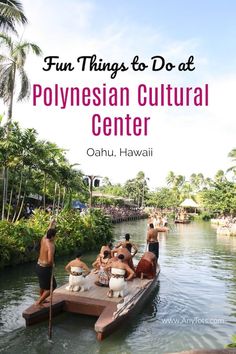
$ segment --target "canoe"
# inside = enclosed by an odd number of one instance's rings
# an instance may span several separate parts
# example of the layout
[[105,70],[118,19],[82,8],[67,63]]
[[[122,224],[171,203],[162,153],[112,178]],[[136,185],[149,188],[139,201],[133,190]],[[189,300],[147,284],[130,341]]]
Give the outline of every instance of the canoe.
[[169,231],[169,228],[164,226],[162,227],[156,227],[157,231],[160,232],[165,232]]
[[[159,265],[156,265],[156,257],[150,252],[145,252],[137,267],[137,277],[131,281],[127,281],[127,289],[124,298],[110,298],[107,296],[108,288],[96,286],[94,283],[97,279],[97,275],[91,272],[87,277],[89,287],[89,291],[79,292],[73,292],[66,290],[67,283],[53,292],[52,309],[52,315],[55,316],[62,312],[69,312],[98,317],[94,327],[98,341],[102,340],[122,325],[126,323],[126,319],[132,316],[143,308],[144,303],[148,300],[149,296],[157,284],[157,280],[160,270]],[[23,312],[23,316],[26,322],[26,326],[41,322],[43,320],[47,320],[49,315],[49,303],[45,303],[42,308],[34,305],[31,306]]]
[[190,222],[190,220],[175,220],[175,223],[185,224],[189,224]]

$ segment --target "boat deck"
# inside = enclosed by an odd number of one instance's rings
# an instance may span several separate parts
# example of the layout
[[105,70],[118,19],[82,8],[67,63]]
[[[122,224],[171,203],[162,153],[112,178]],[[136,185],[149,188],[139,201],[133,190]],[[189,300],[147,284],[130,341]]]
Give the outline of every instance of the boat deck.
[[[60,294],[64,296],[65,298],[69,294],[77,300],[82,297],[85,298],[97,300],[101,300],[118,303],[123,301],[123,298],[108,298],[107,293],[109,289],[109,288],[105,287],[101,287],[94,284],[97,279],[97,275],[93,273],[90,273],[88,277],[87,276],[89,290],[82,292],[73,292],[66,290],[66,286],[69,284],[66,284],[55,290],[53,294],[56,295]],[[131,281],[127,281],[127,286],[129,295],[133,295],[139,290],[140,286],[144,286],[151,281],[147,279],[140,280],[139,278],[136,278]]]
[[[109,288],[105,287],[100,287],[94,284],[97,279],[97,274],[91,273],[87,276],[88,290],[83,292],[74,292],[66,290],[67,283],[53,292],[52,307],[52,314],[54,316],[64,311],[98,317],[95,327],[98,339],[103,339],[105,335],[109,334],[118,320],[127,314],[132,307],[139,302],[139,301],[155,281],[155,279],[141,279],[137,278],[127,282],[127,291],[124,298],[109,298],[107,295]],[[32,305],[23,312],[27,327],[40,321],[48,319],[50,303],[45,303],[41,306]],[[157,276],[160,270],[158,266]]]

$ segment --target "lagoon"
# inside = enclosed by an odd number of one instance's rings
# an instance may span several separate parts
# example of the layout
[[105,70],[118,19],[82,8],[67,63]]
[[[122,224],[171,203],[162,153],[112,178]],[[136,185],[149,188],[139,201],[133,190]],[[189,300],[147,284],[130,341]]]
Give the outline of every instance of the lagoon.
[[[53,339],[51,343],[47,339],[47,326],[46,322],[27,328],[21,315],[24,309],[28,307],[37,297],[38,285],[34,270],[35,264],[28,264],[6,269],[0,272],[0,353],[25,353],[29,354],[40,353],[68,353],[72,354],[81,353],[167,353],[190,349],[207,348],[222,348],[231,341],[231,336],[236,333],[236,237],[216,236],[216,230],[207,222],[194,222],[188,225],[172,225],[169,233],[160,235],[160,259],[161,271],[157,286],[145,307],[138,315],[116,332],[101,343],[97,342],[93,327],[96,319],[74,314],[63,314],[53,319]],[[127,231],[139,247],[138,258],[145,249],[146,220],[135,221],[118,224],[114,228],[115,240],[121,239]],[[68,278],[63,268],[70,258],[66,257],[56,261],[56,276],[58,285],[64,284]],[[89,265],[94,259],[96,254],[92,253],[83,258]]]

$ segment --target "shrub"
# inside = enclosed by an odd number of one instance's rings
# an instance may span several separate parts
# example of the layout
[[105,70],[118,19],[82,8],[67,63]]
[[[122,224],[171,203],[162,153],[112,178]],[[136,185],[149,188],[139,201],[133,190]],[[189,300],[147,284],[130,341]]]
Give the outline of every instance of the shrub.
[[[112,225],[110,219],[105,216],[101,210],[91,209],[88,214],[81,216],[78,212],[73,210],[69,211],[62,211],[58,216],[57,221],[56,256],[68,254],[73,252],[80,247],[85,251],[97,250],[112,239]],[[5,221],[0,221],[0,267],[17,264],[30,261],[36,259],[41,238],[46,232],[49,222],[50,217],[47,213],[38,210],[30,219],[26,220],[22,219],[15,224]]]

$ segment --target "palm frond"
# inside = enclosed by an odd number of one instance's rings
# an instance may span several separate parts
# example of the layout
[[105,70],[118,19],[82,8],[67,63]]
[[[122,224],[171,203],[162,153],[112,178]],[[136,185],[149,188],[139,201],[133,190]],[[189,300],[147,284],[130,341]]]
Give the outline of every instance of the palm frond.
[[[16,33],[16,31],[13,23],[12,20],[0,15],[0,29],[4,30],[5,31],[9,30],[15,33]],[[1,14],[1,9],[0,12]]]
[[26,72],[24,71],[24,67],[28,52],[31,52],[37,55],[41,55],[42,53],[41,49],[36,44],[24,41],[16,42],[9,37],[5,34],[0,34],[0,43],[2,42],[7,47],[8,51],[7,56],[2,53],[0,56],[0,97],[3,101],[9,105],[9,121],[11,121],[12,111],[13,97],[16,86],[17,90],[17,74],[19,79],[19,90],[18,101],[28,98],[30,94],[30,84]]
[[21,2],[13,0],[1,0],[0,3],[0,14],[5,18],[12,21],[13,25],[16,22],[20,23],[25,24],[27,23],[27,19],[23,12],[23,7],[21,3]]
[[35,54],[37,55],[41,55],[42,53],[41,49],[35,44],[27,42],[19,42],[14,48],[14,49],[11,55],[18,68],[24,67],[26,59],[28,53],[31,51]]
[[8,61],[8,58],[6,56],[2,55],[0,55],[0,63],[5,63],[3,62]]
[[236,148],[233,149],[229,152],[228,157],[230,157],[234,159],[236,159]]
[[5,103],[9,102],[10,99],[13,91],[14,91],[14,78],[13,80],[14,74],[14,66],[12,65],[7,65],[9,66],[4,66],[0,67],[0,98],[2,98],[4,102]]
[[236,173],[236,165],[234,166],[233,166],[227,169],[227,172],[233,171],[234,172],[235,171]]
[[20,68],[19,73],[21,84],[21,89],[18,97],[18,101],[22,101],[23,99],[27,99],[29,97],[30,93],[30,85],[29,80],[26,73],[22,68],[21,70]]
[[17,50],[21,50],[25,51],[26,55],[27,54],[31,51],[32,51],[34,55],[35,54],[39,56],[42,55],[42,51],[39,46],[34,43],[25,41],[24,42],[20,42],[16,47]]
[[9,48],[10,51],[12,51],[13,47],[13,42],[11,38],[11,37],[4,33],[0,33],[0,43],[5,46]]
[[12,0],[0,0],[0,4],[3,5],[3,4],[15,7],[19,9],[21,11],[23,11],[23,6],[20,1]]

